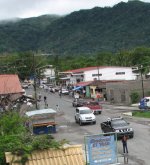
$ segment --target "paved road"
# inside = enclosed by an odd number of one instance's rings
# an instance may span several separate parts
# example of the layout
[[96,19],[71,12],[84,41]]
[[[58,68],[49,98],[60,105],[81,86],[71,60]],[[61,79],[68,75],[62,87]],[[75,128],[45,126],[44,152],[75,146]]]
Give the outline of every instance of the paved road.
[[[103,104],[103,111],[101,115],[96,116],[97,120],[97,124],[95,125],[89,125],[79,126],[79,125],[75,123],[74,116],[75,108],[73,108],[71,102],[73,101],[67,96],[62,96],[62,98],[58,97],[58,93],[52,94],[44,92],[46,91],[41,90],[42,97],[47,96],[48,107],[51,108],[56,109],[56,105],[58,104],[60,108],[60,109],[56,118],[57,126],[57,133],[53,135],[57,140],[66,139],[71,143],[69,144],[83,144],[83,150],[84,148],[84,136],[102,133],[102,132],[100,128],[100,123],[104,121],[109,117],[122,115],[125,112],[129,112],[134,110],[137,109],[133,107],[121,106],[110,105],[108,104]],[[133,139],[129,139],[128,142],[129,156],[124,158],[122,155],[122,146],[121,141],[117,141],[118,148],[119,162],[123,164],[138,165],[150,165],[149,160],[150,160],[149,156],[150,150],[149,140],[150,132],[150,120],[148,119],[143,119],[133,118],[135,117],[123,116],[127,119],[126,120],[130,122],[131,126],[134,128],[135,132],[135,136]],[[43,98],[40,104],[41,108],[44,108],[44,103]],[[33,92],[32,90],[28,90],[27,93],[30,93],[29,94]],[[124,163],[126,162],[128,158],[128,163]]]

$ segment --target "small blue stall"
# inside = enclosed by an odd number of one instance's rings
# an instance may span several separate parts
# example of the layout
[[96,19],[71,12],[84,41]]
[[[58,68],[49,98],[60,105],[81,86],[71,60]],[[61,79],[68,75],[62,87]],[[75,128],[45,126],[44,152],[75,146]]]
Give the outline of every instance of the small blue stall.
[[52,109],[42,109],[40,110],[35,110],[26,112],[27,117],[28,115],[29,121],[29,127],[32,133],[35,134],[47,134],[56,133],[56,123],[55,121],[56,111]]

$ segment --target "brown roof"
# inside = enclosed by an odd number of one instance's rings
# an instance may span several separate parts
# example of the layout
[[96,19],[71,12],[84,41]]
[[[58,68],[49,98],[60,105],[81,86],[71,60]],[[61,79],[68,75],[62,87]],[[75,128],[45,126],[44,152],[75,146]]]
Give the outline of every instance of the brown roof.
[[125,80],[96,80],[94,81],[89,85],[94,86],[100,86],[105,85],[109,83],[114,83],[123,82]]
[[[28,162],[27,160],[26,165],[85,165],[85,161],[83,156],[82,145],[75,145],[60,149],[50,149],[46,150],[34,151],[28,158]],[[6,162],[11,164],[12,165],[20,165],[20,164],[15,162],[16,160],[20,160],[20,157],[15,155],[13,155],[9,152],[5,152]],[[16,163],[13,163],[14,162]]]
[[0,75],[0,93],[1,95],[8,94],[20,93],[22,92],[22,88],[19,80],[18,75],[14,75],[10,74],[11,75]]
[[88,81],[84,82],[80,82],[76,84],[73,85],[77,86],[86,86],[90,85],[93,81]]

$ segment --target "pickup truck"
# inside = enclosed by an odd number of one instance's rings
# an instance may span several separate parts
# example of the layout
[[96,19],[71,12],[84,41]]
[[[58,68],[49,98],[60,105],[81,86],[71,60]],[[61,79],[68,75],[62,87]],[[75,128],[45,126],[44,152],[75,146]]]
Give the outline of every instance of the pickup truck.
[[93,111],[94,114],[101,114],[102,110],[102,105],[98,104],[100,103],[96,101],[91,101],[87,102],[83,105],[89,108]]
[[134,133],[133,128],[132,129],[129,125],[129,123],[127,123],[122,117],[119,117],[115,118],[109,118],[106,122],[102,122],[100,125],[103,132],[106,133],[113,132],[117,133],[117,137],[120,138],[121,138],[125,135],[129,137],[129,138],[133,138],[134,137]]

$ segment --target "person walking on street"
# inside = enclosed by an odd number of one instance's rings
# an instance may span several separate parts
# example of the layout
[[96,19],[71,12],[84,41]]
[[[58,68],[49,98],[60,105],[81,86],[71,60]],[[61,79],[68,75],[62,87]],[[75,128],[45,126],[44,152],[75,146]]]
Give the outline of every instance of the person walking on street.
[[60,108],[58,104],[56,106],[56,111],[59,112],[60,110]]
[[46,102],[47,98],[48,97],[44,96],[44,102]]
[[38,94],[39,100],[40,102],[41,100],[41,95],[42,97],[41,93]]
[[127,140],[128,139],[127,136],[124,135],[122,139],[123,149],[123,153],[128,153]]
[[47,103],[47,97],[45,95],[44,98],[45,108],[46,108],[48,104]]
[[59,91],[59,95],[61,99],[62,92],[61,88]]

